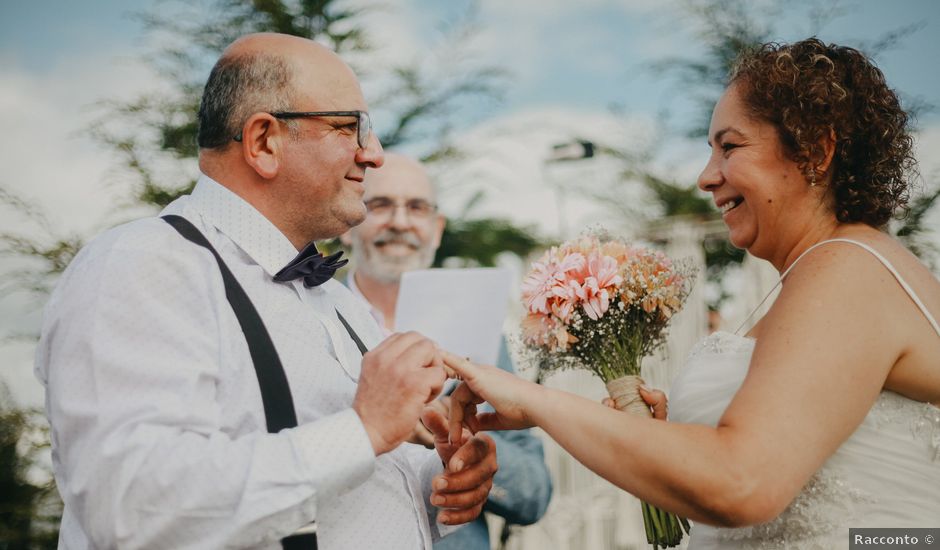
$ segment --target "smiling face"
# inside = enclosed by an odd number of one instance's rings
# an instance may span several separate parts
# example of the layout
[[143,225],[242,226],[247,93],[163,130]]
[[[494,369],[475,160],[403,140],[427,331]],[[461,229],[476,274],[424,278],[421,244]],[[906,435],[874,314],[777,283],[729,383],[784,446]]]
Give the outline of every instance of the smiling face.
[[365,202],[373,206],[363,223],[352,229],[342,240],[352,247],[352,257],[358,273],[383,283],[397,283],[404,272],[430,267],[440,243],[445,223],[443,216],[426,207],[435,203],[433,186],[424,168],[416,161],[399,155],[389,154],[383,167],[378,170],[370,171],[366,180]]
[[771,124],[749,116],[739,95],[738,84],[727,89],[714,110],[709,131],[709,144],[713,151],[698,180],[698,188],[711,193],[728,229],[731,243],[777,265],[777,260],[788,255],[791,248],[823,221],[832,217],[822,203],[821,187],[811,187],[795,162],[787,158],[776,129]]
[[[282,141],[282,164],[277,185],[273,191],[279,194],[288,220],[294,233],[303,235],[304,241],[336,237],[363,221],[366,213],[363,201],[365,173],[367,169],[381,166],[384,158],[382,148],[374,134],[370,134],[365,148],[359,148],[357,138],[357,121],[355,117],[339,116],[296,119],[290,122],[278,120],[278,124],[293,126],[290,137]],[[357,80],[351,69],[333,53],[315,44],[300,43],[298,51],[288,57],[293,67],[292,88],[292,111],[337,111],[368,110]]]

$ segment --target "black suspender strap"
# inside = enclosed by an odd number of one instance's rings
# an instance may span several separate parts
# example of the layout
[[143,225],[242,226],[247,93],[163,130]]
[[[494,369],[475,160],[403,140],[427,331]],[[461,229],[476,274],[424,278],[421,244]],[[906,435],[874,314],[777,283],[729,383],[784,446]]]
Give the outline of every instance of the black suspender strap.
[[337,308],[336,313],[338,318],[347,331],[350,336],[357,346],[360,352],[363,356],[368,352],[368,348],[364,344],[358,335],[344,317],[339,313]]
[[260,387],[268,432],[273,433],[298,425],[289,385],[284,370],[272,341],[257,311],[244,291],[218,253],[205,237],[191,222],[180,216],[168,215],[162,218],[172,226],[186,239],[209,250],[216,259],[223,278],[227,298],[245,335]]
[[[276,350],[259,314],[244,291],[219,254],[201,232],[190,222],[181,216],[167,215],[162,218],[172,226],[186,239],[209,250],[215,257],[223,278],[227,298],[234,311],[247,342],[260,387],[268,433],[276,433],[285,428],[296,427],[298,424],[288,381]],[[317,550],[316,533],[289,536],[281,541],[284,550]],[[354,336],[357,345],[361,346],[358,336]],[[343,324],[351,331],[344,319]]]

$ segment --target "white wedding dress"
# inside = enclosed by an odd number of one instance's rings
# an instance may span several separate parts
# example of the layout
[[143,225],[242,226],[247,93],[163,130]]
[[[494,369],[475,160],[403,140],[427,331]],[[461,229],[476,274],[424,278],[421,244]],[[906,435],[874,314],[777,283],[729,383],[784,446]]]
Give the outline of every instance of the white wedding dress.
[[[693,525],[689,550],[773,548],[830,550],[849,547],[849,528],[868,527],[940,527],[940,408],[910,399],[889,391],[883,391],[858,428],[811,478],[797,497],[780,516],[770,522],[745,528],[717,528],[702,524]],[[716,332],[693,347],[686,365],[673,384],[670,394],[670,421],[716,425],[747,373],[755,340],[725,332]],[[876,256],[895,276],[940,335],[940,327],[890,263],[869,247],[855,241],[846,241],[861,246]]]

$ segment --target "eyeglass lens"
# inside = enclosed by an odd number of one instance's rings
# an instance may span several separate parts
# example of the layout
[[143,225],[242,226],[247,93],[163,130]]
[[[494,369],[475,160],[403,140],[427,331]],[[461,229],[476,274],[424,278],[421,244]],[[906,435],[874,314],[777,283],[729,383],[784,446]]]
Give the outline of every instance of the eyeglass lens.
[[371,132],[371,120],[369,114],[364,111],[360,111],[358,116],[357,135],[357,139],[359,147],[364,149],[367,145],[369,136]]
[[368,212],[378,216],[391,216],[397,208],[403,207],[409,217],[418,218],[425,218],[435,211],[436,206],[423,199],[413,199],[402,202],[397,202],[385,197],[377,197],[365,202]]

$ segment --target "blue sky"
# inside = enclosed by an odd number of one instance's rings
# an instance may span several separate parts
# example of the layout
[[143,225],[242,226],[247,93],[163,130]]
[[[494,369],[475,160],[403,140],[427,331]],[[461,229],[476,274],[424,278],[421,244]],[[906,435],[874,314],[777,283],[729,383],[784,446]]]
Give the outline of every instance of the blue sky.
[[[582,2],[517,0],[497,1],[483,0],[478,8],[482,26],[493,33],[484,49],[491,59],[507,66],[518,77],[498,113],[533,106],[559,104],[601,110],[615,104],[629,111],[656,113],[679,110],[683,116],[683,94],[670,81],[656,77],[647,69],[648,63],[663,55],[694,55],[696,46],[687,24],[673,2],[655,2],[648,0],[587,0]],[[115,58],[129,58],[141,52],[141,27],[129,13],[174,2],[147,0],[123,0],[7,2],[0,10],[0,60],[41,75],[86,52],[97,56],[109,50]],[[861,1],[835,3],[840,14],[818,32],[827,41],[852,43],[873,39],[890,30],[919,22],[925,26],[903,39],[900,46],[880,56],[878,60],[890,83],[907,95],[940,100],[940,3],[931,0]],[[415,44],[433,44],[440,21],[465,10],[468,0],[391,0],[381,4],[412,27]],[[807,17],[813,2],[794,2],[792,7],[775,18],[776,39],[793,40],[807,36],[813,30]],[[936,120],[940,114],[932,113],[925,122]]]
[[[540,55],[544,55],[544,67],[538,80],[532,80],[512,94],[509,108],[529,102],[554,103],[567,102],[584,107],[601,108],[611,104],[621,104],[626,111],[657,112],[678,109],[688,97],[674,87],[674,81],[655,76],[647,67],[650,62],[662,56],[694,56],[698,49],[693,36],[684,30],[684,21],[675,11],[666,9],[628,12],[614,3],[598,3],[567,17],[550,20],[540,31],[544,37],[553,37],[540,45]],[[899,47],[880,56],[879,62],[891,84],[906,93],[940,99],[940,64],[935,56],[940,52],[940,3],[926,0],[890,2],[870,1],[845,4],[847,13],[822,28],[818,36],[827,41],[854,44],[860,39],[872,39],[887,31],[923,21],[927,26],[907,37]],[[783,15],[775,26],[774,40],[791,41],[807,37],[812,31],[803,8]]]
[[[666,57],[698,55],[695,28],[672,0],[482,0],[476,6],[480,32],[464,53],[486,64],[500,64],[512,74],[503,103],[461,111],[456,138],[477,159],[462,166],[442,168],[436,176],[448,191],[441,199],[444,212],[453,215],[476,190],[487,193],[474,213],[505,216],[549,236],[559,236],[590,221],[629,225],[629,216],[616,217],[575,196],[571,182],[613,186],[621,168],[599,159],[573,167],[548,169],[545,160],[551,145],[579,135],[641,152],[653,142],[661,144],[655,165],[665,174],[691,184],[708,154],[703,141],[689,142],[679,132],[700,109],[689,100],[691,92],[648,71],[649,63]],[[43,206],[59,229],[89,235],[114,222],[114,203],[128,192],[111,152],[88,139],[87,128],[95,102],[110,98],[129,98],[163,84],[139,60],[147,48],[138,22],[128,16],[131,11],[181,3],[138,0],[104,0],[80,2],[66,0],[0,1],[0,124],[5,129],[0,155],[0,183]],[[890,83],[904,95],[940,105],[940,2],[928,0],[838,2],[842,15],[818,31],[823,40],[853,45],[916,22],[923,26],[876,59]],[[396,62],[439,54],[441,22],[466,8],[468,0],[385,0],[383,9],[367,22],[377,51],[370,63]],[[32,349],[29,343],[0,349],[1,363],[23,365],[0,373],[29,404],[41,397],[29,371]],[[940,174],[940,110],[920,118],[919,154],[925,174]],[[776,38],[787,42],[812,33],[807,14],[816,1],[804,0],[773,17]],[[0,299],[0,330],[36,324],[35,305]],[[6,213],[0,219],[0,231],[20,222]],[[367,81],[364,90],[367,98],[378,93]],[[354,5],[377,3],[369,0],[345,0]],[[776,2],[754,0],[758,6],[773,7]],[[376,125],[383,127],[382,113],[376,113]]]

